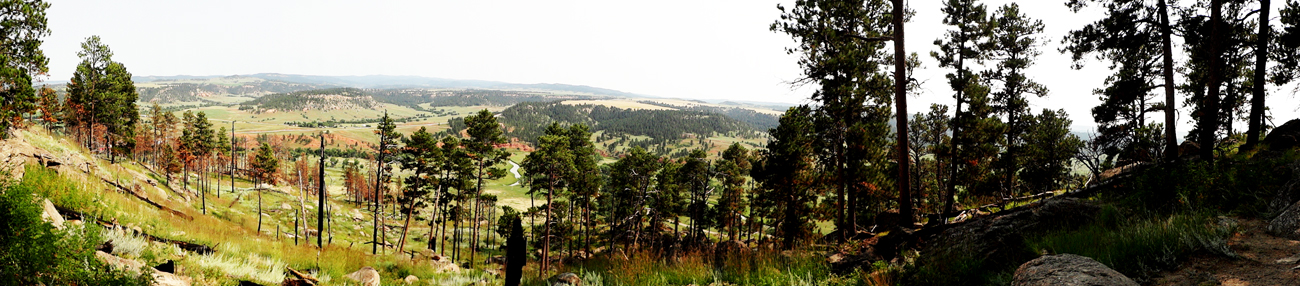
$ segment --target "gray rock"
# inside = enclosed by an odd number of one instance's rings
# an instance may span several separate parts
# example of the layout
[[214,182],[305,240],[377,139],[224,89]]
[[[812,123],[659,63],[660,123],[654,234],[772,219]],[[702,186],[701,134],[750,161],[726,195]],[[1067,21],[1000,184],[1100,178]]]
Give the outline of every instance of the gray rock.
[[47,199],[44,199],[42,203],[43,208],[42,219],[43,219],[49,222],[58,229],[63,229],[65,220],[57,210],[53,204]]
[[[925,248],[923,257],[946,258],[962,255],[989,259],[990,265],[1017,265],[1038,255],[1026,250],[1024,243],[1023,234],[1038,233],[1056,230],[1076,228],[1092,221],[1101,208],[1074,198],[1055,197],[1023,207],[976,218],[944,230],[935,238],[929,240],[930,244]],[[935,261],[942,263],[943,258]]]
[[576,274],[572,273],[562,273],[548,279],[551,283],[552,286],[581,286],[581,280]]
[[1269,150],[1282,151],[1300,147],[1300,119],[1293,119],[1273,129],[1261,142],[1268,146]]
[[1289,207],[1271,221],[1270,222],[1267,228],[1267,233],[1276,236],[1291,239],[1300,239],[1300,202],[1296,202]]
[[378,271],[371,267],[367,266],[362,268],[355,272],[346,275],[344,276],[356,282],[360,282],[361,285],[368,286],[377,286],[381,285],[380,280],[380,276]]
[[1050,285],[1059,286],[1109,286],[1113,285],[1126,286],[1138,286],[1136,282],[1120,273],[1090,258],[1071,254],[1061,254],[1057,255],[1046,255],[1030,261],[1020,266],[1014,274],[1011,286],[1046,286]]

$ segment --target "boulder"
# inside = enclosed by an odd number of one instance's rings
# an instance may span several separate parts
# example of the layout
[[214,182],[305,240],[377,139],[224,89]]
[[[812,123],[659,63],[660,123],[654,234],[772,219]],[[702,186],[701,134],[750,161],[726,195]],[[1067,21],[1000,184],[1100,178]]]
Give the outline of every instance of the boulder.
[[358,282],[362,285],[367,286],[377,286],[381,285],[380,280],[380,276],[377,270],[371,267],[367,266],[344,276],[354,281]]
[[117,269],[136,273],[140,273],[140,269],[145,268],[144,264],[134,260],[122,258],[102,251],[96,251],[95,255],[100,260],[108,264]]
[[1271,221],[1267,227],[1267,233],[1274,236],[1296,240],[1300,240],[1300,202],[1296,202],[1288,207],[1280,214]]
[[576,274],[572,273],[562,273],[554,276],[548,279],[548,283],[549,281],[551,286],[581,286],[581,279]]
[[192,278],[184,276],[176,275],[171,273],[156,271],[153,274],[154,282],[153,286],[190,286],[192,283]]
[[461,268],[451,260],[441,256],[435,255],[430,258],[430,263],[434,271],[441,273],[458,273]]
[[1099,285],[1138,286],[1136,282],[1120,273],[1090,258],[1072,254],[1060,254],[1043,256],[1023,264],[1015,271],[1011,285],[1016,286],[1086,286]]
[[1276,193],[1270,202],[1268,210],[1271,213],[1280,213],[1295,203],[1300,199],[1300,161],[1296,161],[1288,165],[1291,172],[1291,179],[1278,189]]
[[1273,129],[1261,142],[1268,146],[1268,150],[1282,151],[1300,147],[1300,119],[1293,119]]
[[414,284],[419,282],[419,278],[413,275],[407,275],[403,280],[405,284],[410,285]]
[[1200,147],[1199,143],[1191,141],[1185,141],[1179,145],[1179,153],[1181,157],[1195,156],[1199,154]]
[[43,220],[51,223],[55,228],[59,229],[63,229],[65,220],[52,203],[47,199],[43,199],[43,211],[41,216]]

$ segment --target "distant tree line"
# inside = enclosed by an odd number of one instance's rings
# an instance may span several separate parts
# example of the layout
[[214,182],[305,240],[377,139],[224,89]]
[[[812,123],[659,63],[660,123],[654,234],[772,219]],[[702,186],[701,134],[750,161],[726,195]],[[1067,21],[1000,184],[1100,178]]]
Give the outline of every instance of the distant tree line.
[[655,142],[666,142],[686,138],[687,134],[703,137],[724,134],[751,132],[755,129],[748,124],[719,114],[694,111],[625,109],[600,105],[570,105],[556,101],[552,102],[530,102],[517,104],[501,112],[502,121],[508,128],[507,135],[527,141],[534,140],[544,134],[546,126],[554,122],[566,124],[584,124],[590,126],[593,132],[603,131],[607,134],[623,134],[652,137]]
[[764,130],[776,127],[778,124],[778,116],[759,112],[751,109],[735,107],[707,106],[703,105],[675,105],[652,100],[644,100],[637,102],[658,106],[666,107],[681,110],[721,114],[726,116],[749,124],[759,130]]

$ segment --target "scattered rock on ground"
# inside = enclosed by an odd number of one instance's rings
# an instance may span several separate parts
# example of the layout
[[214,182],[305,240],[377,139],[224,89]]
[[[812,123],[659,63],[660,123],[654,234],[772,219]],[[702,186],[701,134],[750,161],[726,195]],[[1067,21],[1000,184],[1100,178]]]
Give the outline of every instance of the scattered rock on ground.
[[419,282],[419,278],[413,275],[408,275],[403,279],[404,283],[409,285],[414,284]]
[[1046,255],[1030,261],[1020,266],[1014,274],[1011,286],[1073,286],[1109,285],[1138,286],[1136,282],[1120,273],[1090,258],[1072,254],[1061,254],[1057,255]]
[[560,273],[547,280],[550,281],[552,286],[581,286],[581,280],[576,274],[572,273]]
[[380,286],[380,276],[377,270],[371,267],[367,266],[362,268],[355,272],[346,275],[344,276],[354,281],[360,282],[364,286]]

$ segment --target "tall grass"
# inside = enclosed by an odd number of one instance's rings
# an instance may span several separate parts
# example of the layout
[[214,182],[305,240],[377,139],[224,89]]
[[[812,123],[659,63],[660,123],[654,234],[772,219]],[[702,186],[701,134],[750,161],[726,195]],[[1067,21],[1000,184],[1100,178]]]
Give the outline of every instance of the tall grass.
[[1090,257],[1138,281],[1148,280],[1154,273],[1176,267],[1180,259],[1193,252],[1204,251],[1208,253],[1232,257],[1236,254],[1227,246],[1227,239],[1235,231],[1236,225],[1228,223],[1222,223],[1207,215],[1191,215],[1179,214],[1166,218],[1154,218],[1119,224],[1116,228],[1109,227],[1106,222],[1101,222],[1073,231],[1054,233],[1039,237],[1029,239],[1028,244],[1035,249],[1041,249],[1051,253],[1068,253]]
[[[710,252],[693,252],[673,258],[660,256],[655,252],[644,251],[633,254],[629,260],[620,257],[602,256],[578,264],[561,266],[555,273],[570,272],[578,274],[583,280],[583,285],[608,285],[613,286],[636,285],[848,285],[859,283],[858,277],[852,275],[842,276],[832,273],[823,257],[809,252],[783,252],[759,251],[733,253],[719,257]],[[534,272],[525,271],[526,285],[546,285]]]

